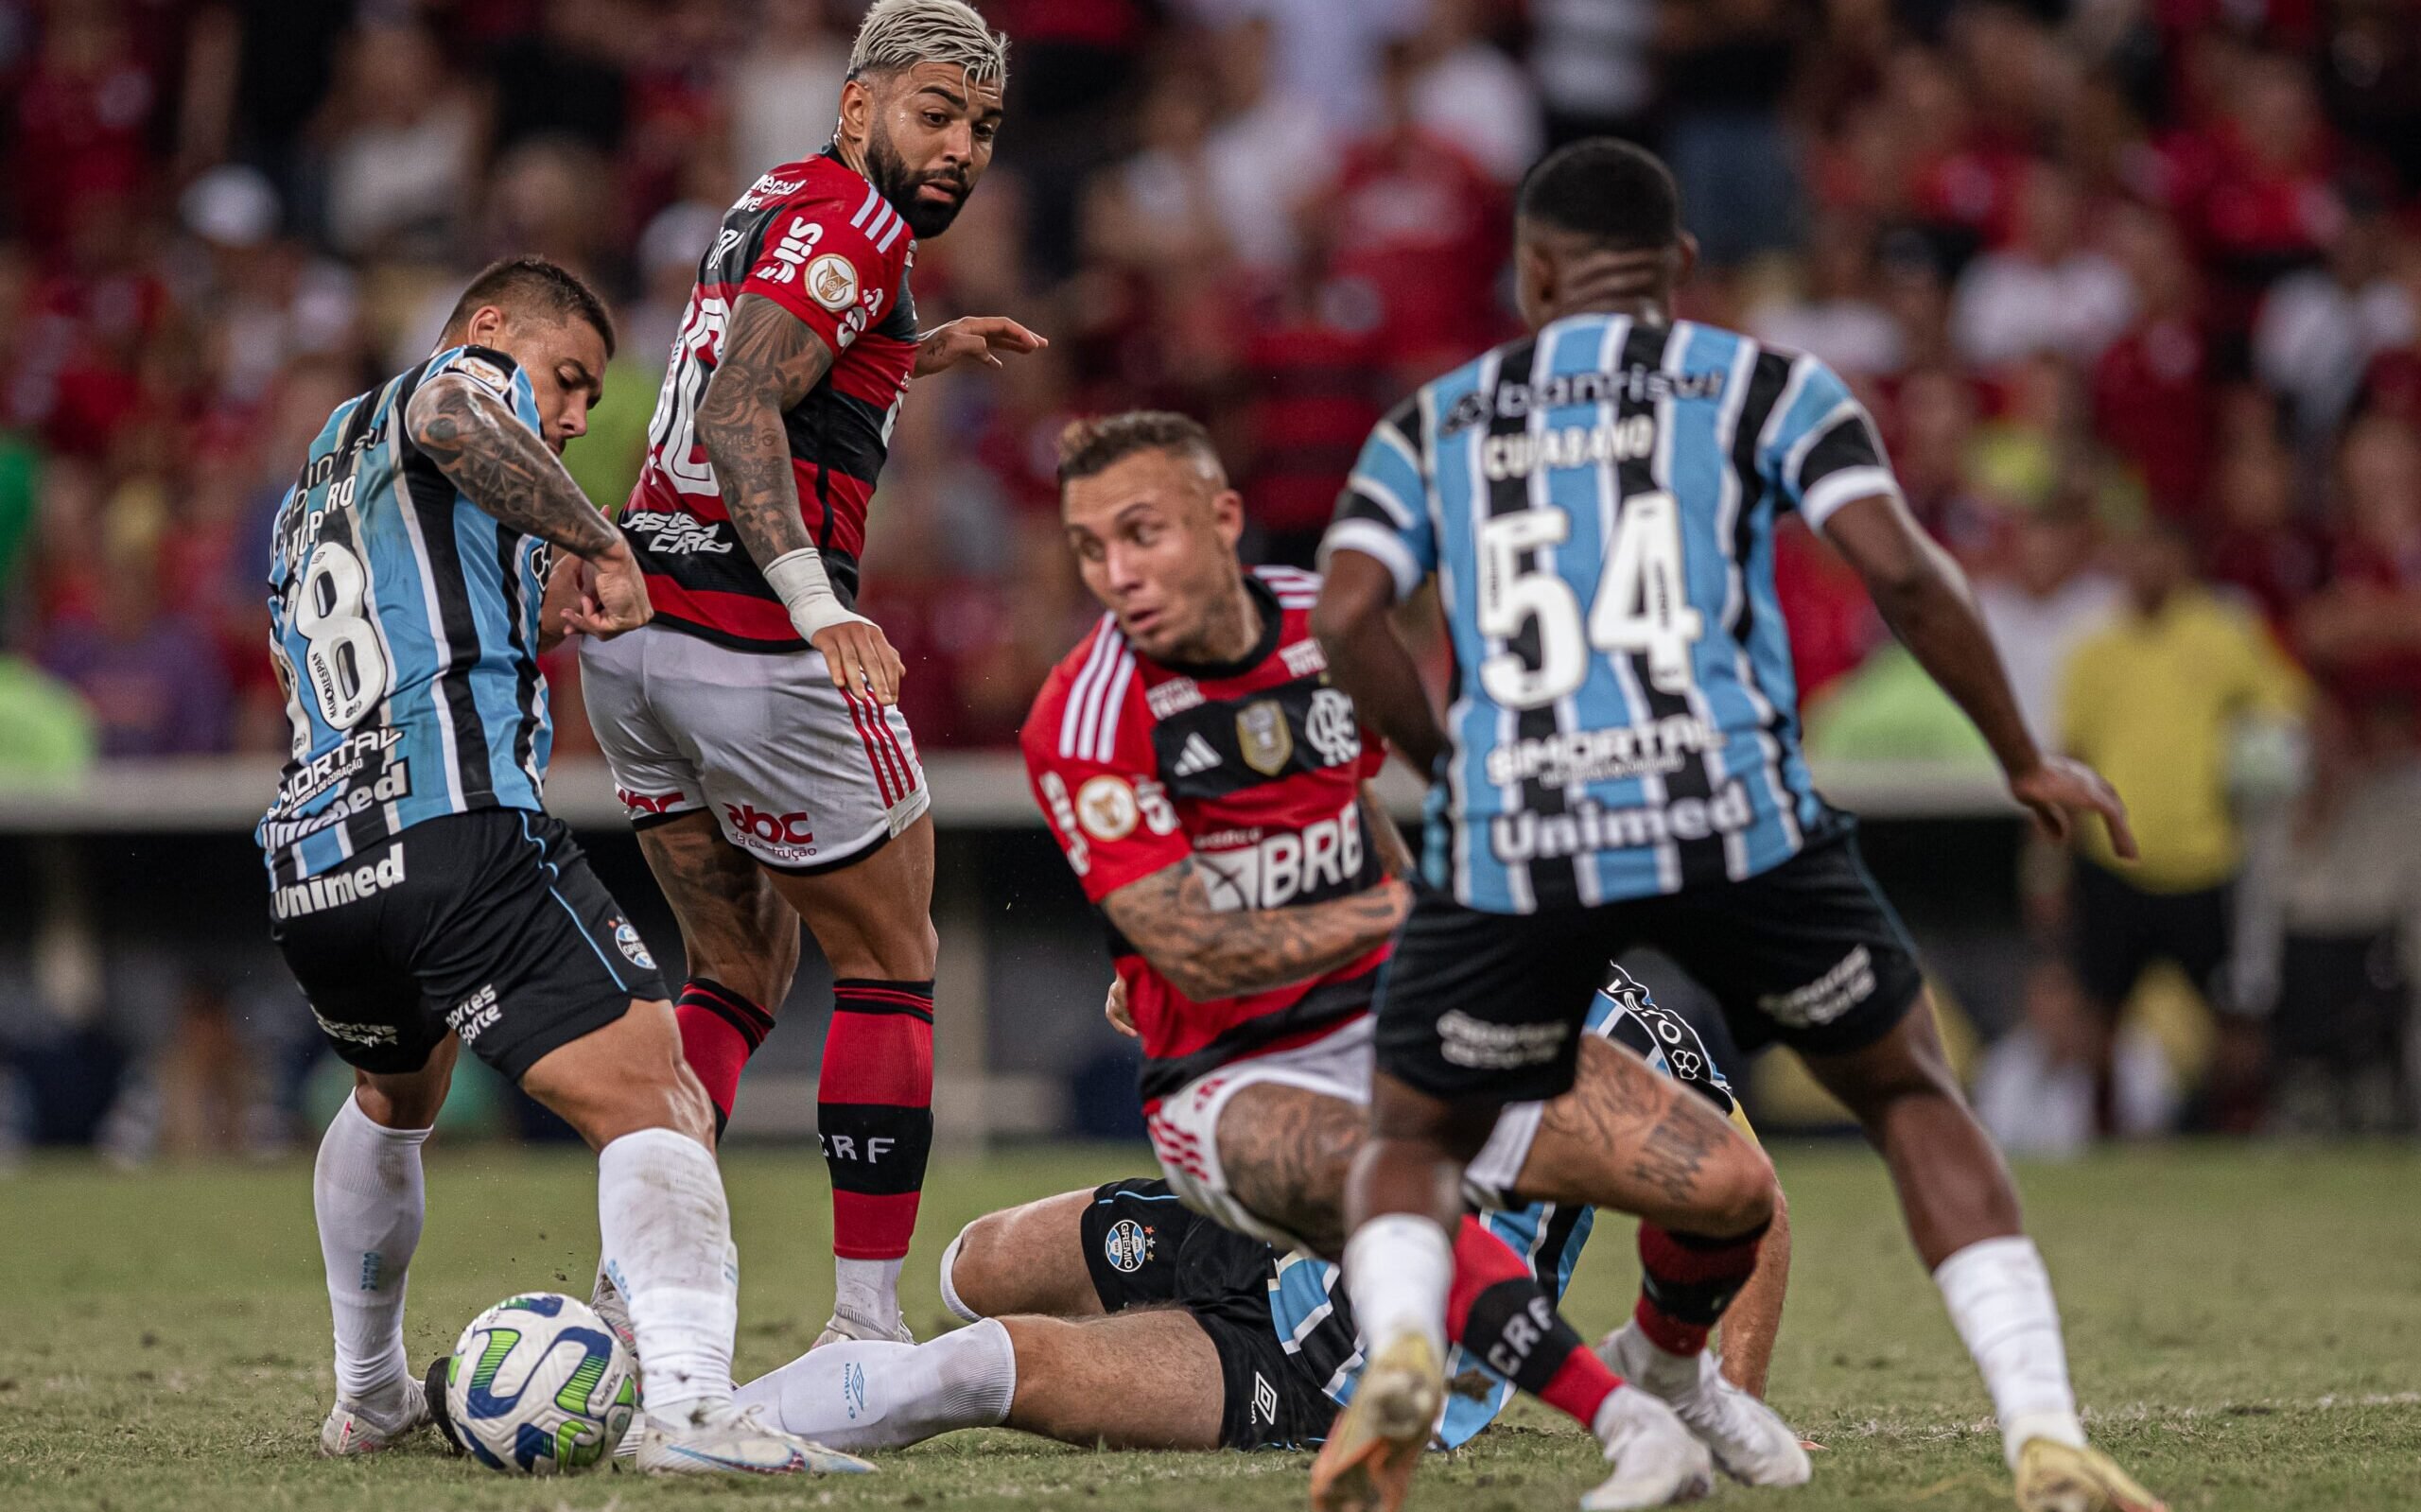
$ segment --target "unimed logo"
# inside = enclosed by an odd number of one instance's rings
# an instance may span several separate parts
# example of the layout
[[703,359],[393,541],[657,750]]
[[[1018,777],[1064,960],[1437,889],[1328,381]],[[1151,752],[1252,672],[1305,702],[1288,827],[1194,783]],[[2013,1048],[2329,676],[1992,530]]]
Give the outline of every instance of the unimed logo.
[[277,888],[272,905],[275,917],[283,920],[350,904],[371,895],[397,885],[405,879],[404,845],[398,841],[378,862],[333,873]]

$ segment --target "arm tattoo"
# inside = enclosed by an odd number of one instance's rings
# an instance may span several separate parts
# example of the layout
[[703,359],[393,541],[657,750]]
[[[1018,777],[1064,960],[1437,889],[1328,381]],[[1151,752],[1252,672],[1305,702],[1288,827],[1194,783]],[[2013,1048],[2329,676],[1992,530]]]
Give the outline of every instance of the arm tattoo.
[[1346,1235],[1342,1208],[1346,1174],[1367,1135],[1369,1119],[1366,1107],[1300,1087],[1263,1084],[1239,1091],[1220,1119],[1217,1136],[1220,1156],[1233,1196],[1248,1211],[1293,1235],[1313,1252],[1332,1260],[1340,1259]]
[[762,295],[744,294],[737,301],[714,371],[696,412],[696,431],[713,467],[734,532],[759,567],[793,550],[815,546],[804,524],[784,414],[803,400],[832,366],[833,353],[803,322]]
[[414,392],[405,418],[410,439],[476,506],[507,526],[591,560],[608,551],[620,540],[617,529],[584,495],[543,440],[468,378],[441,373]]
[[1111,893],[1103,904],[1113,925],[1182,993],[1198,1001],[1266,990],[1313,977],[1349,963],[1387,938],[1403,915],[1401,890],[1381,888],[1317,904],[1275,909],[1219,912],[1212,908],[1204,883],[1189,859]]
[[1677,1204],[1688,1202],[1694,1197],[1697,1174],[1719,1143],[1720,1130],[1703,1108],[1691,1105],[1686,1097],[1676,1097],[1661,1121],[1651,1129],[1631,1164],[1631,1175],[1657,1189]]

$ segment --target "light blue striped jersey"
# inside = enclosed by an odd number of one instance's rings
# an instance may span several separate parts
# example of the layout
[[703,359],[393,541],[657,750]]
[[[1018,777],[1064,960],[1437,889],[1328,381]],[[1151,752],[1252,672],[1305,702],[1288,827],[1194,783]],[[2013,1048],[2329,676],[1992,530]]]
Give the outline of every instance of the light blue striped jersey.
[[1516,913],[1655,895],[1758,874],[1792,857],[1824,813],[1801,756],[1795,679],[1773,576],[1776,520],[1792,508],[1816,526],[1842,503],[1897,489],[1866,410],[1824,364],[1713,326],[1598,314],[1561,319],[1424,385],[1374,429],[1360,456],[1322,550],[1360,550],[1387,565],[1403,599],[1435,574],[1451,637],[1450,752],[1433,786],[1424,871],[1469,908]]
[[276,516],[270,574],[270,652],[286,691],[292,749],[276,797],[255,832],[274,878],[287,882],[316,875],[426,818],[489,808],[538,809],[552,736],[545,685],[534,657],[551,548],[478,509],[406,435],[405,408],[422,383],[440,374],[462,374],[504,403],[535,433],[542,428],[530,380],[505,353],[463,346],[444,352],[332,412]]
[[[1272,1322],[1281,1344],[1340,1406],[1350,1399],[1364,1358],[1337,1268],[1298,1251],[1278,1259],[1269,1284]],[[1653,1003],[1644,988],[1617,966],[1592,1004],[1586,1027],[1632,1050],[1663,1074],[1676,1076],[1729,1114],[1734,1104],[1731,1088],[1687,1020]],[[1536,1277],[1552,1297],[1561,1298],[1593,1227],[1594,1208],[1541,1203],[1515,1209],[1487,1209],[1480,1218],[1508,1247],[1530,1260]],[[1490,1423],[1516,1393],[1511,1382],[1456,1345],[1447,1360],[1448,1378],[1470,1388],[1450,1390],[1436,1446],[1457,1448]]]

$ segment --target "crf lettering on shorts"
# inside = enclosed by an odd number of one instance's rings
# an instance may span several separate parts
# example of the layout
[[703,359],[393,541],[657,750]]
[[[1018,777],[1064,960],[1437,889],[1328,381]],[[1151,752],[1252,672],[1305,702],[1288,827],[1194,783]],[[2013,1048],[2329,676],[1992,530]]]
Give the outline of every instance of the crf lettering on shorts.
[[500,1007],[494,984],[488,984],[446,1012],[446,1021],[465,1047],[473,1045],[480,1034],[496,1022],[500,1017]]
[[826,1135],[819,1132],[819,1140],[827,1159],[857,1162],[868,1165],[880,1165],[895,1147],[897,1140],[887,1137],[867,1137],[862,1138],[844,1134]]
[[756,808],[752,804],[724,804],[725,820],[741,843],[778,860],[805,860],[816,854],[813,833],[806,812],[773,814]]
[[1365,851],[1358,801],[1350,799],[1332,818],[1317,821],[1298,831],[1279,831],[1247,845],[1219,850],[1197,849],[1193,859],[1211,907],[1219,912],[1279,908],[1319,892],[1352,886],[1361,878]]
[[1671,841],[1690,841],[1748,830],[1754,817],[1748,791],[1740,780],[1733,777],[1713,798],[1679,797],[1660,806],[1614,808],[1586,797],[1560,814],[1541,814],[1527,809],[1493,816],[1489,824],[1490,848],[1496,859],[1509,865],[1607,850],[1652,846]]
[[1785,993],[1759,996],[1757,1007],[1778,1023],[1794,1028],[1809,1028],[1828,1024],[1866,1000],[1876,989],[1875,971],[1867,947],[1860,945],[1815,981]]
[[1647,723],[1565,732],[1544,737],[1524,739],[1490,749],[1485,761],[1489,783],[1502,787],[1533,780],[1549,789],[1648,775],[1666,775],[1681,770],[1690,757],[1721,746],[1722,733],[1707,721],[1692,715],[1675,715]]
[[684,794],[677,791],[661,794],[641,793],[626,788],[618,787],[616,791],[618,798],[629,812],[635,815],[660,815],[671,811],[674,806],[684,801]]
[[1502,1069],[1553,1062],[1560,1052],[1569,1034],[1562,1023],[1507,1025],[1486,1023],[1454,1009],[1440,1017],[1437,1025],[1442,1057],[1454,1065],[1474,1069]]
[[401,883],[406,878],[404,845],[398,841],[378,862],[330,873],[276,888],[272,902],[273,915],[282,921],[329,909],[343,907]]

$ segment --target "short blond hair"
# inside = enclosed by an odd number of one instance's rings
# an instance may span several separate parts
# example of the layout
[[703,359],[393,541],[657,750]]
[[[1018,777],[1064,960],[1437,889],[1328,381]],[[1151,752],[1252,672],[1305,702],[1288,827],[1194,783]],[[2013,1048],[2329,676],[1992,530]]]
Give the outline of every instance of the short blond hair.
[[849,77],[899,72],[926,61],[962,67],[972,84],[1006,85],[1008,42],[1005,35],[992,32],[978,11],[963,0],[876,0],[856,35],[849,61]]
[[1068,423],[1058,437],[1058,479],[1063,488],[1071,480],[1097,475],[1126,458],[1146,451],[1158,451],[1180,457],[1193,464],[1217,487],[1226,487],[1226,474],[1208,428],[1190,417],[1171,411],[1135,410],[1105,416],[1083,417]]

